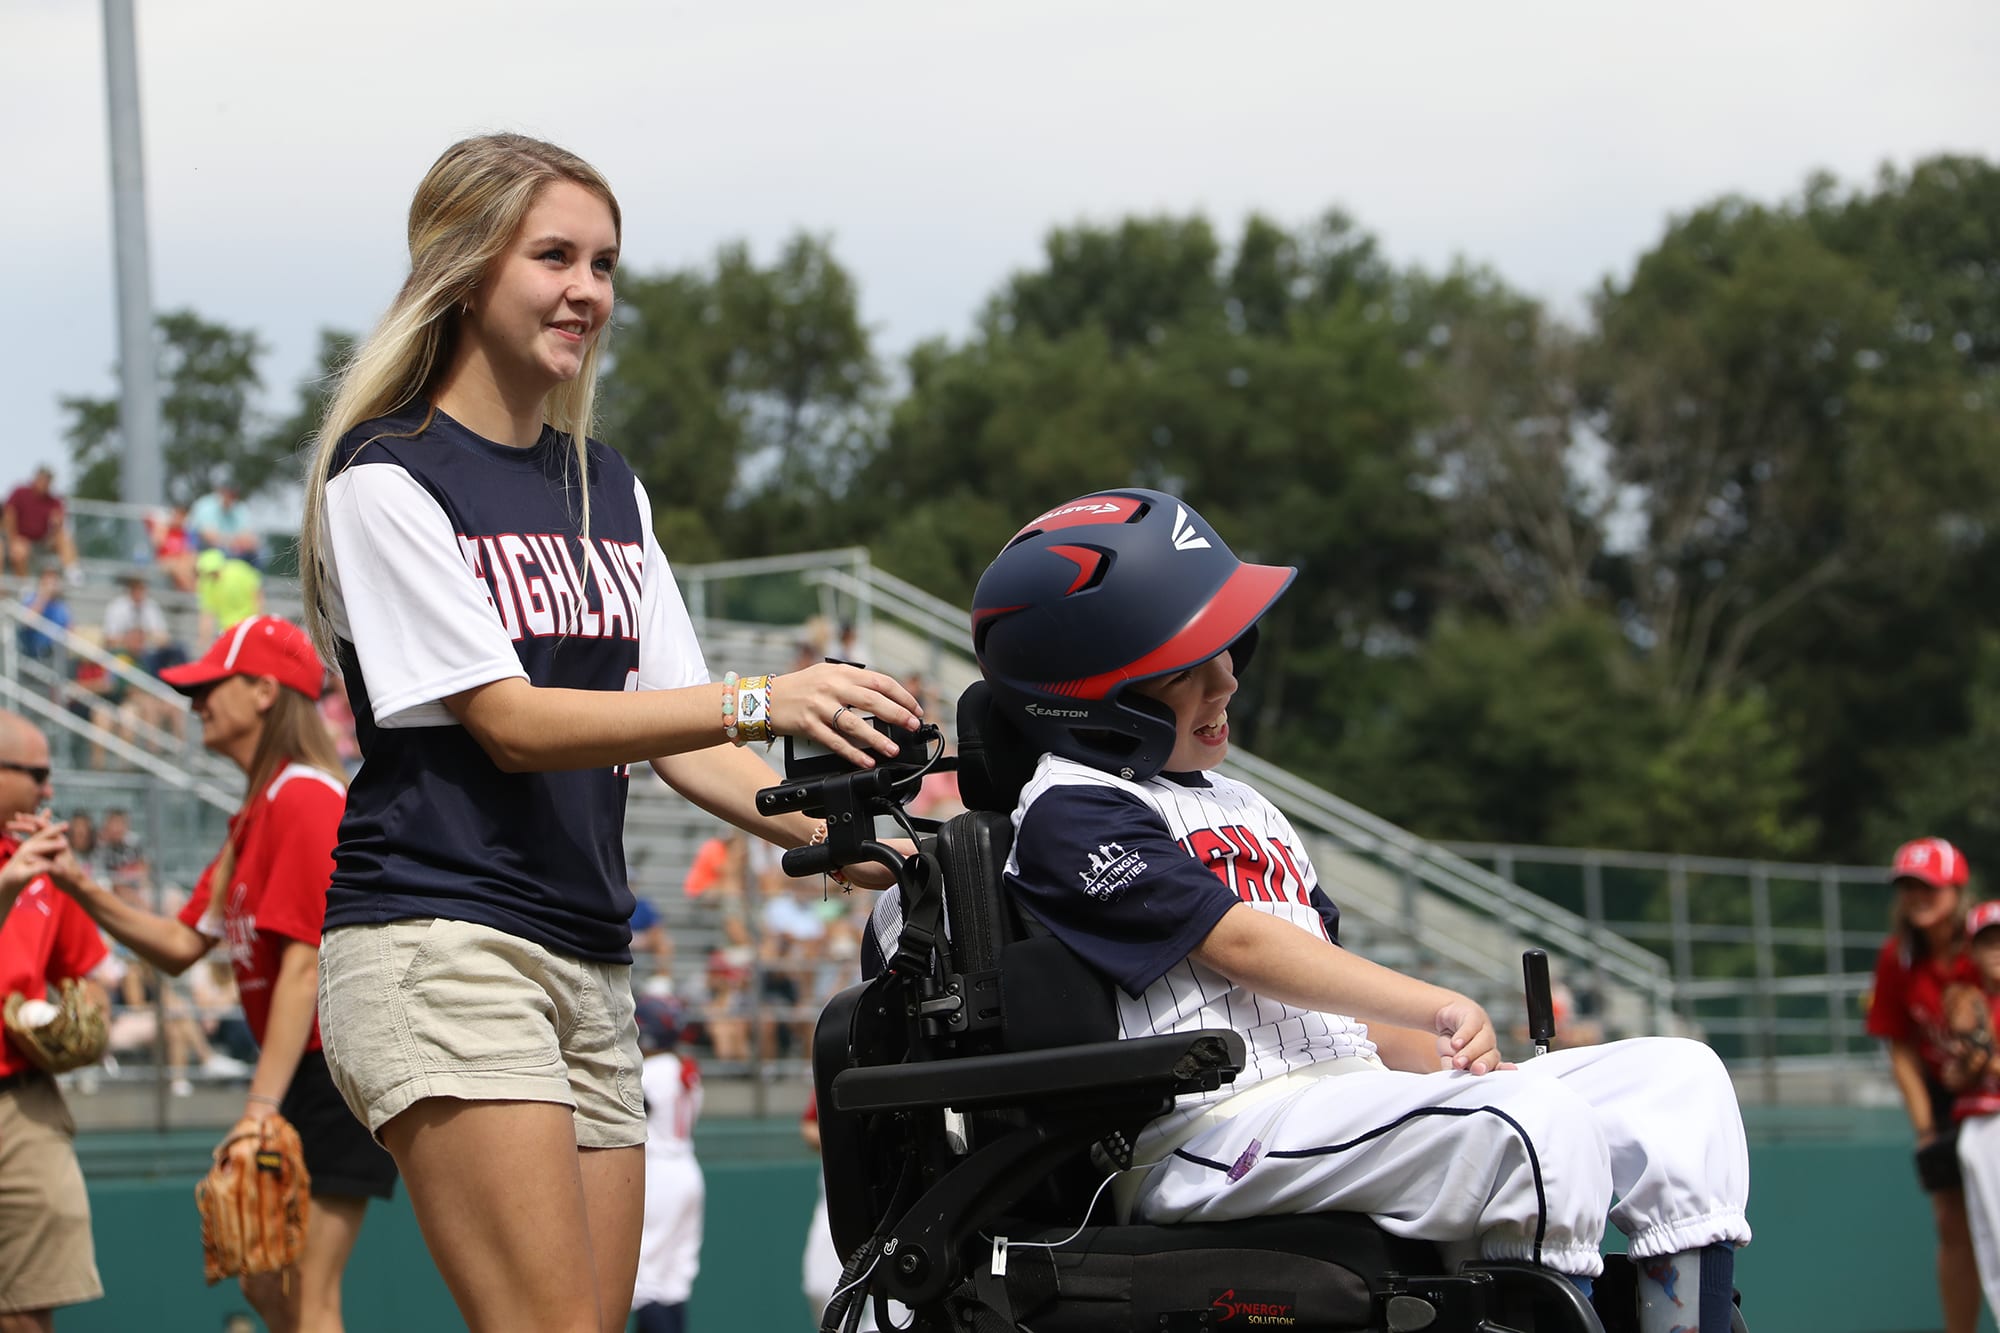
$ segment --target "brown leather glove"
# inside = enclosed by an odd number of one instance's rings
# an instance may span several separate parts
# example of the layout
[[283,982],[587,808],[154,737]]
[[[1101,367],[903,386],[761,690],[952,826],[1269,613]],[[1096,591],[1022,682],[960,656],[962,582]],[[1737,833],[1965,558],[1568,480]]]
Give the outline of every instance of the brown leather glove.
[[274,1272],[296,1265],[304,1247],[309,1209],[310,1180],[296,1128],[275,1112],[253,1123],[242,1123],[215,1151],[213,1166],[196,1188],[196,1203],[201,1216],[205,1279],[211,1285],[222,1278]]
[[37,1066],[54,1075],[96,1063],[103,1057],[108,1041],[108,1013],[80,978],[68,978],[49,987],[45,1000],[30,1000],[20,991],[7,995],[0,1018],[9,1037]]

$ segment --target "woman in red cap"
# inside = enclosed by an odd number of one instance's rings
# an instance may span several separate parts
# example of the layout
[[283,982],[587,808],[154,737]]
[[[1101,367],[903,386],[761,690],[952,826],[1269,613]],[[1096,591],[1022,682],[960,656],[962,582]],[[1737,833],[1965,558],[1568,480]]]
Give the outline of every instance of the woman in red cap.
[[1904,844],[1896,853],[1891,871],[1896,893],[1891,932],[1878,957],[1866,1028],[1889,1043],[1892,1073],[1915,1131],[1917,1176],[1931,1200],[1939,1236],[1938,1273],[1946,1333],[1973,1333],[1978,1319],[1981,1292],[1966,1211],[1963,1181],[1956,1150],[1956,1130],[1942,1073],[1950,1043],[1942,999],[1946,988],[1957,983],[1979,986],[1978,974],[1966,946],[1968,868],[1961,852],[1944,838],[1926,837]]
[[230,822],[228,837],[177,918],[137,908],[93,880],[72,855],[51,876],[106,930],[158,968],[179,975],[225,940],[247,1022],[261,1049],[235,1134],[273,1112],[284,1114],[300,1134],[313,1191],[306,1244],[297,1272],[243,1278],[244,1292],[274,1333],[337,1333],[342,1328],[340,1282],[369,1198],[390,1198],[396,1177],[395,1163],[347,1108],[330,1077],[320,1045],[316,1013],[318,947],[346,786],[335,745],[316,709],[326,671],[303,630],[283,619],[260,614],[226,630],[200,661],[165,670],[162,679],[191,698],[207,748],[235,762],[249,780],[244,801]]

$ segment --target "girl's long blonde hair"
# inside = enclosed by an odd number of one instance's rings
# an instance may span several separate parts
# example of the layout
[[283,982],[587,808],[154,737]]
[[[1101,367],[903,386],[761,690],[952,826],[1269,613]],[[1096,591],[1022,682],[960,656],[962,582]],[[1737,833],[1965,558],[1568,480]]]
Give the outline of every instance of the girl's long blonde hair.
[[[411,202],[407,228],[412,270],[388,310],[342,369],[316,434],[308,468],[299,552],[305,626],[326,661],[338,661],[324,601],[325,497],[334,455],[344,437],[366,421],[389,414],[429,393],[452,361],[462,308],[492,262],[501,254],[543,189],[562,180],[577,184],[604,200],[611,212],[615,233],[622,238],[622,213],[606,181],[588,162],[554,145],[514,133],[469,138],[449,147],[430,168]],[[582,527],[587,541],[589,526],[587,437],[591,428],[598,371],[609,328],[608,320],[586,353],[578,377],[551,390],[543,408],[549,424],[572,439],[582,500]]]
[[[242,808],[247,810],[281,769],[294,761],[324,772],[346,786],[346,775],[333,737],[313,700],[286,685],[278,684],[274,704],[261,715],[262,731],[247,770],[249,780]],[[225,894],[232,879],[237,850],[233,833],[217,858],[210,879],[211,893]]]

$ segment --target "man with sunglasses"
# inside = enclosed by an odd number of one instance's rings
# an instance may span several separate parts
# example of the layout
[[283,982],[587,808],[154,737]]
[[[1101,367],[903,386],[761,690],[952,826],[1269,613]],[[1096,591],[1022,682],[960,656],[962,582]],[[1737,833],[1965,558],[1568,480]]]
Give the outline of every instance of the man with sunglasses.
[[[56,1083],[9,1039],[0,1040],[0,1333],[46,1333],[54,1328],[54,1308],[99,1298],[103,1291],[95,1264],[87,1195],[73,1147],[73,1125]],[[0,998],[17,991],[35,1000],[62,979],[86,976],[105,962],[108,949],[88,915],[49,881],[48,872],[66,847],[64,824],[53,824],[26,837],[15,832],[16,821],[45,807],[50,797],[50,750],[45,736],[22,716],[0,710],[0,884]]]

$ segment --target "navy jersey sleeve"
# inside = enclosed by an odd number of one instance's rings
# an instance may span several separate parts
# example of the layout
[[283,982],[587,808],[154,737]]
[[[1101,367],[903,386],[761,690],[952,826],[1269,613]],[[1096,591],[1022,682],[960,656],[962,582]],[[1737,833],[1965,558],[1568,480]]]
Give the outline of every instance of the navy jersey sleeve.
[[1042,793],[1023,814],[1017,833],[1007,886],[1053,935],[1135,997],[1196,948],[1238,898],[1176,842],[1158,813],[1129,794],[1101,786],[1059,786]]
[[1340,910],[1319,886],[1315,885],[1310,892],[1309,903],[1318,913],[1322,921],[1328,940],[1338,945],[1339,941]]

